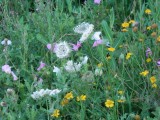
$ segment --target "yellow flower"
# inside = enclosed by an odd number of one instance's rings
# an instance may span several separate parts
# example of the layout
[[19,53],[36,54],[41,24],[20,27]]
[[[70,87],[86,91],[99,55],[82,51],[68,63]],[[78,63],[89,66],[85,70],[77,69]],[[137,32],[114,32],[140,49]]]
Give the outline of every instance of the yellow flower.
[[120,30],[123,32],[127,32],[129,30],[125,29]]
[[147,30],[151,30],[151,26],[149,26],[148,25]]
[[135,21],[134,20],[130,20],[129,23],[130,24],[134,23]]
[[105,103],[105,106],[108,108],[112,108],[114,105],[114,101],[107,99]]
[[114,52],[115,50],[115,48],[111,47],[107,49],[109,50],[107,51]]
[[85,101],[86,99],[86,95],[82,95],[77,97],[77,101]]
[[152,84],[156,82],[156,78],[157,77],[153,76],[151,78],[150,76],[150,81]]
[[60,110],[59,109],[55,109],[51,116],[54,117],[58,118],[60,114]]
[[143,76],[144,76],[148,75],[149,71],[147,70],[144,71],[139,74]]
[[123,103],[127,100],[120,99],[116,101],[120,102],[118,103]]
[[147,58],[146,61],[146,62],[150,63],[148,62],[151,62],[151,58]]
[[111,56],[107,56],[106,59],[106,60],[110,60],[111,58]]
[[129,27],[129,23],[128,22],[124,22],[123,24],[122,22],[122,27],[124,28],[128,28]]
[[152,88],[157,88],[157,84],[155,82],[153,85],[152,83]]
[[70,92],[66,94],[64,98],[68,100],[73,99],[73,95],[72,92]]
[[132,53],[128,52],[130,53],[127,53],[126,58],[127,60],[131,57]]
[[157,42],[160,42],[160,36],[157,37]]
[[122,95],[123,93],[124,95],[124,91],[120,90],[119,89],[118,94]]
[[146,9],[145,12],[147,14],[151,14],[151,10],[150,9]]
[[68,99],[64,99],[61,101],[61,105],[64,106],[68,104],[69,102],[69,100]]
[[103,65],[103,63],[100,63],[97,65],[100,69]]

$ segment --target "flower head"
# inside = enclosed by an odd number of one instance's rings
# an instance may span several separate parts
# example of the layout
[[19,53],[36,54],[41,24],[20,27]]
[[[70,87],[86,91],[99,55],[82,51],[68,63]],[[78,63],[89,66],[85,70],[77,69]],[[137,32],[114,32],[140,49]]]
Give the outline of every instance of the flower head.
[[12,44],[11,40],[10,40],[6,38],[0,43],[3,45],[11,45]]
[[92,40],[100,40],[101,39],[100,34],[101,36],[101,32],[99,31],[97,32],[95,32],[92,37]]
[[157,88],[157,84],[155,83],[153,83],[152,86],[152,88]]
[[152,52],[150,48],[148,47],[146,51],[146,57],[148,57],[152,55]]
[[73,48],[71,48],[75,51],[79,51],[78,50],[81,46],[81,44],[78,40],[77,44],[72,44]]
[[96,4],[100,4],[101,0],[94,0],[95,5]]
[[96,76],[100,76],[104,73],[103,72],[101,68],[96,68],[95,70],[95,74]]
[[145,12],[147,14],[151,14],[151,10],[150,9],[146,9]]
[[71,60],[67,61],[67,62],[65,66],[65,70],[69,72],[73,72],[80,71],[82,64],[78,63],[75,63]]
[[150,71],[146,70],[142,72],[141,71],[140,75],[145,76],[149,74],[149,72]]
[[59,68],[55,66],[54,67],[53,72],[55,72],[57,76],[61,74],[61,72],[60,68]]
[[77,97],[77,101],[85,101],[86,99],[86,95],[82,95]]
[[70,92],[66,94],[64,98],[68,100],[75,98],[73,96],[73,94],[74,93]]
[[151,58],[147,58],[146,61],[146,62],[150,63],[148,62],[151,62]]
[[130,53],[127,53],[126,58],[127,60],[131,57],[132,53],[128,52]]
[[60,115],[60,110],[59,109],[55,109],[52,114],[51,116],[54,117],[58,118]]
[[83,57],[79,58],[83,61],[80,63],[83,65],[87,64],[88,60],[88,56]]
[[57,57],[60,58],[64,58],[68,57],[71,51],[71,50],[67,42],[64,41],[64,42],[57,43],[56,46],[55,50],[54,50]]
[[95,40],[93,44],[93,47],[95,47],[103,43],[103,40],[99,39],[101,40]]
[[64,106],[68,104],[69,102],[69,100],[68,99],[64,99],[61,101],[61,105]]
[[105,103],[105,106],[108,108],[112,108],[114,105],[114,101],[112,100],[107,99]]
[[151,78],[150,76],[150,81],[152,84],[156,82],[156,78],[157,77],[153,76]]
[[128,28],[129,27],[129,23],[128,22],[124,22],[123,24],[122,22],[122,27],[124,28]]
[[36,69],[39,71],[47,65],[41,61],[40,64],[40,66]]
[[11,74],[12,73],[11,68],[10,66],[6,64],[7,65],[3,65],[2,67],[2,71],[8,74]]
[[157,66],[160,67],[160,58],[157,62]]
[[111,47],[110,48],[109,46],[108,51],[113,52],[115,51],[115,48]]

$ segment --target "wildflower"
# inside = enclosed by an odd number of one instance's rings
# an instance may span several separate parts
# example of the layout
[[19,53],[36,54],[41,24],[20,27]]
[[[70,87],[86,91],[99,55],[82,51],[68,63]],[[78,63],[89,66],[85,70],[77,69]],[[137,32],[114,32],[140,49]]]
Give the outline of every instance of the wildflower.
[[39,71],[47,65],[41,61],[40,64],[40,66],[36,69]]
[[47,47],[50,51],[55,52],[56,48],[56,44],[47,44]]
[[64,41],[64,42],[57,43],[56,45],[55,52],[57,57],[60,58],[64,58],[68,57],[71,51],[71,50],[67,42]]
[[151,58],[147,58],[146,61],[146,62],[150,63],[148,62],[151,62]]
[[64,106],[68,104],[69,102],[69,100],[68,99],[64,99],[61,101],[61,105]]
[[52,114],[51,116],[54,117],[58,118],[60,115],[60,110],[59,109],[55,109]]
[[156,82],[156,78],[157,77],[153,76],[151,78],[150,76],[150,81],[152,84]]
[[126,29],[122,29],[122,32],[127,32],[129,30]]
[[151,14],[151,10],[150,9],[146,9],[145,12],[147,14]]
[[151,25],[152,30],[153,29],[155,29],[159,26],[155,23]]
[[106,55],[106,60],[110,60],[111,58],[111,56],[109,54],[107,57]]
[[53,72],[55,72],[57,76],[60,75],[61,75],[61,71],[60,68],[59,68],[55,66],[54,67]]
[[128,52],[130,53],[127,53],[126,58],[127,60],[131,57],[132,53]]
[[147,30],[151,30],[151,26],[149,26],[148,25]]
[[51,90],[47,89],[46,90],[42,89],[41,90],[33,92],[31,95],[31,97],[35,100],[39,99],[45,96],[46,95],[52,96],[56,95],[62,91],[58,89]]
[[72,44],[73,48],[71,48],[75,51],[79,51],[78,50],[81,46],[81,44],[78,40],[77,44]]
[[117,101],[117,102],[122,103],[123,103],[127,100],[126,99],[124,96],[120,96],[118,100]]
[[6,64],[7,65],[3,65],[2,67],[2,71],[8,74],[11,74],[12,70],[11,72],[11,67],[10,66]]
[[13,80],[17,80],[18,78],[14,73],[12,70],[11,74],[13,78]]
[[101,40],[95,40],[93,44],[93,47],[95,47],[103,43],[104,42],[100,39]]
[[0,43],[3,45],[11,45],[12,44],[11,40],[10,40],[6,38]]
[[94,0],[95,5],[96,4],[100,4],[101,0]]
[[84,33],[89,30],[89,28],[93,27],[93,25],[85,22],[81,23],[81,24],[77,26],[73,29],[75,33],[83,34]]
[[85,101],[86,99],[86,95],[82,95],[77,97],[77,101]]
[[105,106],[108,108],[112,108],[114,105],[114,101],[107,99],[105,103]]
[[124,22],[123,24],[122,22],[122,27],[124,28],[128,28],[129,27],[129,23],[128,22]]
[[75,63],[71,60],[67,61],[67,62],[65,66],[65,70],[69,72],[73,72],[80,71],[82,64],[78,63]]
[[103,65],[103,63],[100,63],[97,65],[100,69]]
[[96,31],[92,37],[92,40],[101,40],[101,36],[100,38],[101,32],[99,30],[97,33]]
[[7,90],[7,94],[12,95],[16,92],[11,88],[8,88]]
[[146,57],[148,57],[152,55],[152,52],[150,48],[148,47],[146,51]]
[[160,36],[158,36],[156,40],[158,41],[156,42],[160,42]]
[[115,51],[115,48],[111,47],[110,48],[109,46],[108,51],[113,52]]
[[147,70],[144,71],[139,74],[143,76],[144,76],[148,75],[149,71]]
[[66,94],[64,98],[68,100],[73,99],[74,98],[72,92],[70,92]]
[[157,66],[160,67],[160,58],[157,62]]
[[124,91],[123,90],[119,90],[118,93],[118,94],[123,95],[124,93]]
[[96,68],[95,71],[95,75],[97,76],[101,76],[103,73],[102,69],[98,68]]
[[152,83],[152,88],[157,88],[157,84],[155,82],[153,85]]
[[79,58],[83,61],[80,63],[83,65],[87,64],[88,60],[88,56],[83,57]]
[[135,20],[131,20],[130,19],[129,24],[131,24],[135,23]]

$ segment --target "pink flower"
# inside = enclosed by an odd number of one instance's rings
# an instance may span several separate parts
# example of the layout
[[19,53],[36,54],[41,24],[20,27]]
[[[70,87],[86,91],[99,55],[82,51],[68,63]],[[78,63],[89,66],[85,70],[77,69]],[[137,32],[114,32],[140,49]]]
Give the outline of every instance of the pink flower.
[[11,72],[13,79],[13,80],[17,80],[19,78],[13,73],[15,72]]
[[47,47],[50,51],[55,52],[56,46],[56,44],[47,44]]
[[3,65],[2,67],[2,71],[8,74],[11,74],[12,70],[11,72],[11,67],[8,65]]
[[40,64],[40,66],[36,69],[39,71],[47,65],[41,61]]
[[157,66],[160,67],[160,58],[157,62]]
[[81,46],[81,44],[78,40],[77,44],[72,44],[73,48],[71,48],[75,51],[79,51],[78,50]]
[[95,47],[103,43],[103,40],[99,39],[101,40],[95,40],[93,44],[93,47]]
[[95,5],[96,4],[100,4],[101,0],[94,0]]

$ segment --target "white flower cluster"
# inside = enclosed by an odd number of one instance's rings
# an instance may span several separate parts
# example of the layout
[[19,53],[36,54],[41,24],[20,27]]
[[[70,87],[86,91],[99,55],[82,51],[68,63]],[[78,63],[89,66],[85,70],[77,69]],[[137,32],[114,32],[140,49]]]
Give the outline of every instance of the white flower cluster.
[[82,35],[79,41],[82,43],[86,40],[87,40],[87,39],[92,32],[94,28],[94,25],[93,24],[89,24],[89,23],[84,22],[74,28],[74,32],[77,33],[82,34]]
[[65,70],[69,72],[73,72],[80,71],[82,64],[80,63],[75,63],[71,60],[70,60],[68,61],[67,62],[65,68]]
[[31,94],[31,97],[35,100],[39,99],[47,95],[52,96],[53,96],[59,93],[60,92],[62,91],[58,89],[51,90],[47,89],[46,90],[42,89],[41,90],[33,92],[33,94]]

